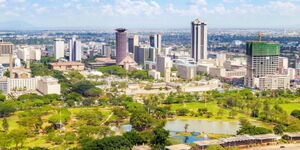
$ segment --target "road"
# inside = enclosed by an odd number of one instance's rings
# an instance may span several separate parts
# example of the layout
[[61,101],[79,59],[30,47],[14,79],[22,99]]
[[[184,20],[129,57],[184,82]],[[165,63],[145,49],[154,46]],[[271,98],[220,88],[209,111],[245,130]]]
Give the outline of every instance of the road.
[[[244,149],[245,150],[300,150],[300,144],[278,144],[280,145],[275,145],[260,147],[256,147]],[[283,146],[286,148],[281,148],[279,147]]]

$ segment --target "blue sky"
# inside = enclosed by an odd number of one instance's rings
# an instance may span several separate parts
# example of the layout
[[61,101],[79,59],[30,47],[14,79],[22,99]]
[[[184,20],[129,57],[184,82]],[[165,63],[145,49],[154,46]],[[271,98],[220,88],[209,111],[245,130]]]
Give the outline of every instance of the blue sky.
[[47,28],[68,28],[72,27],[83,28],[89,28],[110,29],[118,27],[135,28],[189,28],[192,20],[199,18],[204,20],[213,28],[263,28],[267,27],[276,28],[300,27],[300,0],[0,0],[0,25],[7,24],[12,22],[36,27]]

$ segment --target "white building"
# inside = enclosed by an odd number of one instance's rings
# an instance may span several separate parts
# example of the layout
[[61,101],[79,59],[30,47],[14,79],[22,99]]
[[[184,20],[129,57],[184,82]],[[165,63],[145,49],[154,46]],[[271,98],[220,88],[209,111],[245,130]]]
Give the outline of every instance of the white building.
[[61,87],[59,83],[58,84],[58,80],[52,77],[37,77],[37,90],[43,94],[56,94],[60,95],[61,93]]
[[10,91],[23,91],[36,90],[37,85],[37,81],[36,78],[17,78],[13,79],[8,79],[9,85],[8,83]]
[[40,60],[41,58],[41,49],[35,48],[32,46],[26,46],[28,45],[24,46],[17,47],[17,54],[18,58],[19,58],[24,61],[31,60]]
[[160,72],[159,72],[155,70],[150,70],[148,73],[148,75],[152,76],[153,78],[157,80],[158,79],[160,79]]
[[286,89],[290,88],[290,80],[289,76],[283,75],[266,75],[268,76],[258,78],[254,78],[254,83],[256,88],[263,90],[270,89]]
[[54,41],[54,57],[57,59],[64,58],[64,50],[65,48],[64,39],[60,38],[56,38]]
[[172,68],[172,61],[170,57],[164,56],[160,56],[160,55],[158,56],[156,62],[157,60],[156,66],[156,70],[162,73],[163,74],[165,74],[165,69],[167,68],[171,69],[169,68]]

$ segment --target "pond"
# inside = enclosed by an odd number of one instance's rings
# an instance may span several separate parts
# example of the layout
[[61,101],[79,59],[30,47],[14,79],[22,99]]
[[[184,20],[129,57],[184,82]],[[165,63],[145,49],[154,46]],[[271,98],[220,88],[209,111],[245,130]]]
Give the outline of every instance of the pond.
[[206,133],[219,134],[232,134],[232,135],[236,134],[236,133],[240,126],[239,123],[239,121],[224,121],[204,120],[195,120],[181,119],[177,119],[175,120],[171,120],[167,121],[166,126],[165,124],[165,129],[176,132],[185,131],[185,125],[187,124],[189,125],[187,131],[192,132],[198,132],[202,133],[202,132]]

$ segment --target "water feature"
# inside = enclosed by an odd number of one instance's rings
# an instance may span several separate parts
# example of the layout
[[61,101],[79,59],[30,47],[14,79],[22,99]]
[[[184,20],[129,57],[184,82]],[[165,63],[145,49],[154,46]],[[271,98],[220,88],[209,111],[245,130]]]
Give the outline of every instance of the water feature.
[[192,132],[198,132],[202,133],[202,132],[206,133],[221,134],[236,134],[236,132],[239,128],[240,126],[238,121],[225,121],[197,120],[179,119],[175,119],[177,120],[168,120],[164,128],[170,131],[180,132],[185,131],[185,125],[187,124],[189,125],[187,129],[187,131]]

